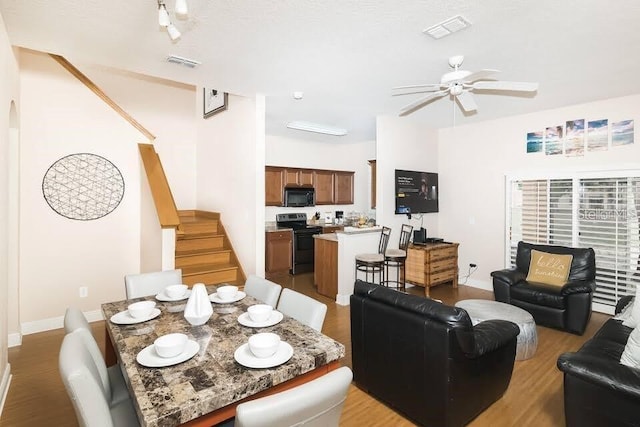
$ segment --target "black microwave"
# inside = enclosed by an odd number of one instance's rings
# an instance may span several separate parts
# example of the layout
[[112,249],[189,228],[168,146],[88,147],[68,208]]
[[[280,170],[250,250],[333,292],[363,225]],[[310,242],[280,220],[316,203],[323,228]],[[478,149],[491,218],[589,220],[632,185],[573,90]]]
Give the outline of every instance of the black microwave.
[[287,207],[296,207],[315,206],[315,193],[314,189],[285,188],[284,193],[284,205]]

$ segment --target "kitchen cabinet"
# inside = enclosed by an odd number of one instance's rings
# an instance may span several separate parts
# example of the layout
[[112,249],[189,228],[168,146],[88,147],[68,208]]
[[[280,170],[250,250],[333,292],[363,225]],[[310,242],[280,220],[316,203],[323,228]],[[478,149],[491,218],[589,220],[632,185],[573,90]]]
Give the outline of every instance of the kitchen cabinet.
[[322,233],[325,234],[334,233],[338,231],[342,231],[344,230],[344,226],[340,225],[325,225],[324,227],[323,225]]
[[298,186],[305,187],[314,187],[314,171],[309,169],[285,169],[285,178],[284,187],[294,187]]
[[334,204],[334,172],[327,170],[315,170],[315,189],[316,205]]
[[376,164],[376,160],[370,160],[369,162],[371,174],[371,193],[370,197],[371,203],[371,208],[374,209],[376,208],[376,175],[377,171]]
[[429,287],[444,283],[451,282],[453,288],[457,288],[458,284],[458,243],[435,243],[437,244],[418,245],[410,245],[407,252],[406,265],[406,282],[425,287],[425,296],[429,297]]
[[265,202],[266,206],[284,206],[284,168],[271,167],[267,166],[265,169]]
[[284,230],[280,231],[266,232],[265,240],[266,244],[265,253],[265,268],[267,273],[288,272],[292,267],[292,230]]
[[345,204],[354,204],[354,172],[349,172],[335,171],[334,174],[334,203],[338,205]]

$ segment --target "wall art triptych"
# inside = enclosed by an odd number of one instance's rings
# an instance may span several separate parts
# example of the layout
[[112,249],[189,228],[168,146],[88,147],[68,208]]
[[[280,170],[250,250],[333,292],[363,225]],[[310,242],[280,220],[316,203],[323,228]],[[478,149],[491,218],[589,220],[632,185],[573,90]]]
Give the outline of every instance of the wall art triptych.
[[585,152],[604,151],[610,148],[627,145],[634,143],[634,120],[624,120],[610,123],[608,119],[586,121],[585,119],[569,120],[562,124],[548,127],[542,130],[527,133],[526,148],[526,153],[543,153],[547,155],[564,155],[568,157],[583,157]]

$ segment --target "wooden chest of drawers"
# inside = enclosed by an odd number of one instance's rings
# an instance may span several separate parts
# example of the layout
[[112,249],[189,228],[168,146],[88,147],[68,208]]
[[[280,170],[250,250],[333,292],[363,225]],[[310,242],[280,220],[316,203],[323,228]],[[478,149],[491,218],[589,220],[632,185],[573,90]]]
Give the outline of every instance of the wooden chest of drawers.
[[425,287],[425,295],[429,297],[429,287],[444,283],[451,282],[453,287],[457,289],[458,281],[458,243],[435,243],[423,246],[413,245],[409,245],[406,262],[406,282]]

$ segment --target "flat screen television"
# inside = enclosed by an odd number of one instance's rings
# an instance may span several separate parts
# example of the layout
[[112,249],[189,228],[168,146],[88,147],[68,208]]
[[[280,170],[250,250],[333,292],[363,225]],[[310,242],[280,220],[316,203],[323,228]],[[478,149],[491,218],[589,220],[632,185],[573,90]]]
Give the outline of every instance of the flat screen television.
[[395,214],[408,214],[429,213],[438,212],[438,199],[439,195],[438,178],[438,173],[401,170],[395,169]]

